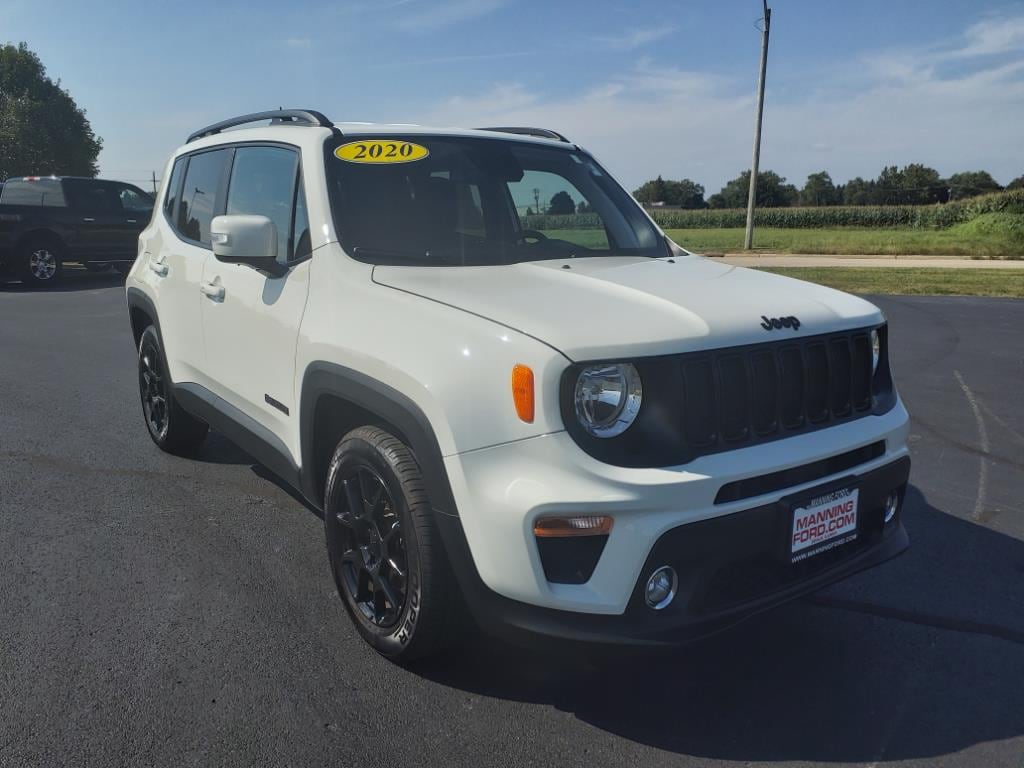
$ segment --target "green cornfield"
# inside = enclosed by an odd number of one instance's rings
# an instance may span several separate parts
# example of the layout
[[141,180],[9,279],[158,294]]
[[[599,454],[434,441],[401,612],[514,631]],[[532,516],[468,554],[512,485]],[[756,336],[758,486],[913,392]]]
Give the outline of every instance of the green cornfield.
[[[755,211],[755,226],[800,229],[818,229],[844,227],[942,229],[966,222],[986,213],[1011,213],[1024,214],[1024,190],[1017,189],[937,205],[917,206],[910,205],[761,208]],[[653,217],[663,229],[693,229],[740,228],[746,225],[746,213],[744,209],[650,210]],[[539,230],[576,229],[598,229],[601,225],[597,214],[572,214],[568,215],[532,215],[525,218],[526,227]]]

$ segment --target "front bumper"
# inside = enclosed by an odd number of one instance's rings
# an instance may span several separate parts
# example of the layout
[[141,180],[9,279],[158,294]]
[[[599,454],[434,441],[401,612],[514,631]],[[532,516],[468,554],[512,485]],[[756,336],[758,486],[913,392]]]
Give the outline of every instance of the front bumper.
[[[720,631],[748,617],[817,590],[898,555],[908,547],[909,541],[901,520],[902,504],[909,476],[910,458],[903,456],[870,471],[849,474],[811,488],[811,494],[853,484],[860,490],[858,537],[852,542],[791,565],[786,546],[791,518],[790,497],[732,514],[674,527],[658,537],[633,585],[625,611],[613,616],[540,607],[504,597],[485,586],[475,570],[459,517],[438,515],[445,543],[470,607],[483,630],[520,642],[532,643],[539,639],[609,645],[674,646]],[[681,576],[677,598],[661,612],[646,608],[642,591],[648,574],[661,565],[672,565]],[[895,490],[901,496],[900,510],[891,522],[884,524],[883,509],[886,496]]]

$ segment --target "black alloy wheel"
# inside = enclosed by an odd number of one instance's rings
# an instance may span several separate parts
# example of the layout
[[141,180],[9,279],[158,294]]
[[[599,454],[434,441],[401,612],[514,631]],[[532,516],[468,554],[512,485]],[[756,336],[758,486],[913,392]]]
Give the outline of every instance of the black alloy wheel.
[[378,427],[364,426],[351,431],[339,442],[328,465],[323,510],[329,562],[340,597],[360,636],[378,652],[391,659],[403,663],[443,650],[461,640],[465,616],[463,603],[442,543],[419,463],[410,448],[394,435]]
[[195,449],[205,438],[209,429],[208,425],[185,411],[176,402],[161,344],[161,340],[155,326],[150,325],[141,333],[138,352],[138,377],[140,397],[147,429],[154,443],[163,450],[172,453],[187,453]]
[[394,627],[398,621],[406,602],[408,582],[408,562],[401,522],[395,502],[382,479],[370,466],[353,467],[341,481],[342,495],[332,513],[338,525],[332,529],[338,538],[341,552],[339,576],[347,596],[369,622],[383,629]]

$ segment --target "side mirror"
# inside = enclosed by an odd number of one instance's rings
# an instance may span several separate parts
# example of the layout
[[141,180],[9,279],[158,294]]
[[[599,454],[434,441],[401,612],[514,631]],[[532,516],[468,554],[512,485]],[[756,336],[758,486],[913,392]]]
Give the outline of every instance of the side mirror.
[[284,274],[288,269],[277,260],[278,233],[275,225],[268,217],[260,215],[223,215],[214,217],[210,226],[212,249],[216,258],[222,262],[245,264],[277,276]]

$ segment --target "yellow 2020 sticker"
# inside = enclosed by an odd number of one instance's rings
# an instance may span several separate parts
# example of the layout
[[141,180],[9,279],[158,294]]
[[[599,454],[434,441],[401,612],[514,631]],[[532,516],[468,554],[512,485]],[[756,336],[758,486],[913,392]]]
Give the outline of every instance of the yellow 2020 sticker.
[[334,153],[337,158],[350,162],[376,164],[391,163],[402,163],[420,160],[428,156],[430,151],[425,147],[408,141],[388,139],[366,140],[351,142],[338,147]]

